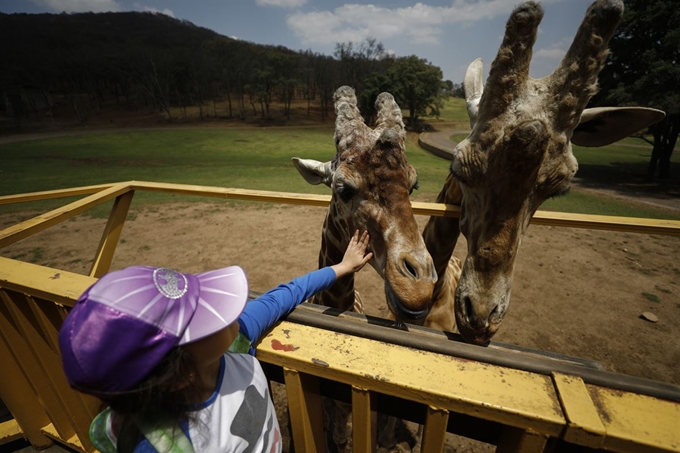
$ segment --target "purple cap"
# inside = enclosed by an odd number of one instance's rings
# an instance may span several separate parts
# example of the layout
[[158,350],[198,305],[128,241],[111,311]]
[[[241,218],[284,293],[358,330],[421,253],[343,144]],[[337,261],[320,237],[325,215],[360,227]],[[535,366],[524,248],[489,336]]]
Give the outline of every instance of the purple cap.
[[244,308],[248,294],[248,284],[243,270],[236,266],[194,275],[182,273],[171,269],[140,266],[135,266],[106,274],[82,294],[60,328],[59,341],[65,373],[71,385],[84,392],[103,395],[119,393],[131,389],[143,379],[174,347],[196,341],[223,329],[236,321]]

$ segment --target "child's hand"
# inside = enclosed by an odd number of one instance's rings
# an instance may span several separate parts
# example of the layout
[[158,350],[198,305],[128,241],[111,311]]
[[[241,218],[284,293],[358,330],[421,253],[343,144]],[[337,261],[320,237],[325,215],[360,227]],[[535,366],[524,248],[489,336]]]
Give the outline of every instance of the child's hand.
[[342,277],[348,274],[356,272],[363,268],[364,266],[373,256],[372,252],[366,254],[366,250],[370,239],[367,231],[365,231],[359,237],[359,230],[357,230],[351,239],[344,255],[342,262],[332,267],[335,271],[338,278]]

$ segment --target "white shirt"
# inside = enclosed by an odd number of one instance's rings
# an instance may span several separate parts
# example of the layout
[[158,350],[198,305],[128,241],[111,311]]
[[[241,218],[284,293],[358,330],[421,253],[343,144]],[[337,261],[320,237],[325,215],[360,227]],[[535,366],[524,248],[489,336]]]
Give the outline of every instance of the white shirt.
[[257,359],[249,354],[226,353],[223,358],[218,384],[215,393],[194,414],[195,421],[189,423],[189,436],[196,452],[272,453],[282,451],[282,440],[278,422],[268,388],[267,379]]

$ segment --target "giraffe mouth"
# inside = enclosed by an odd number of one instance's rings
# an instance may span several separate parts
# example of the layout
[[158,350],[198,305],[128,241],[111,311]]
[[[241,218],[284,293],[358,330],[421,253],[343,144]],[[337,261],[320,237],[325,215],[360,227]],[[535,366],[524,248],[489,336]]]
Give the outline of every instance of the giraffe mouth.
[[386,299],[390,310],[397,319],[397,320],[406,322],[413,321],[418,321],[422,320],[430,313],[428,308],[421,310],[413,311],[415,310],[410,310],[404,306],[403,302],[394,294],[389,284],[385,284]]

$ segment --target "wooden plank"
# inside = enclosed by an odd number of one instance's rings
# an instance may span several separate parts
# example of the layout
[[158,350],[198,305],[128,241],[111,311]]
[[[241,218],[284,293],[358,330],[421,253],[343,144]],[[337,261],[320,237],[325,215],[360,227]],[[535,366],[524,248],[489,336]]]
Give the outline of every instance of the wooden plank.
[[17,291],[35,297],[53,301],[58,304],[71,307],[82,293],[97,280],[88,276],[50,268],[7,258],[0,257],[0,288],[5,288]]
[[0,205],[20,203],[44,200],[49,199],[64,198],[68,197],[93,194],[109,188],[115,185],[115,183],[110,183],[106,184],[103,184],[71,188],[54,190],[11,195],[0,196]]
[[0,290],[0,302],[2,306],[0,314],[0,345],[5,345],[0,352],[3,359],[3,368],[7,362],[8,381],[3,379],[0,394],[17,421],[21,424],[22,428],[33,445],[43,446],[50,443],[40,433],[41,428],[47,423],[56,421],[62,432],[72,435],[73,431],[69,428],[68,417],[58,400],[49,378],[36,358],[27,340],[14,319],[15,308],[11,307],[14,303],[6,291]]
[[[97,189],[110,189],[119,185],[125,185],[135,190],[139,190],[195,196],[208,196],[228,199],[301,205],[328,207],[331,195],[320,195],[254,190],[208,186],[162,183],[142,181],[130,181],[122,183],[94,186],[0,197],[0,204],[10,203],[91,193]],[[626,232],[680,236],[680,221],[672,220],[652,219],[563,213],[548,211],[537,211],[531,220],[531,224],[562,227],[592,229]],[[460,206],[437,203],[412,202],[414,215],[458,217],[460,213]],[[0,234],[0,247],[7,245],[3,243],[3,236]]]
[[[42,407],[36,391],[30,384],[24,374],[17,358],[9,347],[8,340],[11,336],[11,332],[0,328],[0,360],[2,364],[2,378],[0,388],[0,398],[15,419],[1,424],[0,445],[18,438],[16,435],[18,430],[19,437],[24,437],[32,444],[38,446],[47,446],[52,442],[41,433],[41,427],[49,422],[49,417]],[[7,314],[5,310],[0,310],[0,326],[4,328]]]
[[[576,228],[595,229],[603,229],[612,231],[671,235],[680,236],[680,221],[592,215],[564,213],[545,211],[537,211],[532,219],[531,224]],[[216,196],[231,199],[296,204],[316,206],[328,206],[330,199],[329,195],[316,195],[226,188],[131,181],[132,188],[143,190],[179,193],[190,195]],[[458,217],[460,213],[460,206],[435,203],[412,202],[413,213],[418,215]]]
[[320,396],[318,379],[284,367],[284,375],[289,409],[290,421],[296,451],[309,452],[321,452],[325,451],[324,445],[322,401]]
[[130,187],[134,190],[140,190],[154,192],[168,193],[197,196],[207,196],[237,200],[265,202],[328,207],[330,200],[330,195],[322,195],[267,191],[220,187],[163,183],[159,183],[136,181],[130,181]]
[[[52,350],[48,344],[43,332],[33,317],[33,313],[29,307],[29,296],[4,292],[9,298],[3,297],[9,307],[10,312],[18,331],[28,348],[38,366],[30,372],[32,378],[41,380],[43,384],[38,394],[42,397],[51,421],[62,438],[69,438],[75,434],[89,443],[89,425],[92,418],[89,413],[82,404],[82,400],[70,387],[64,374],[58,350]],[[22,363],[26,357],[20,356]]]
[[130,190],[127,184],[118,184],[109,188],[51,211],[37,216],[33,218],[12,226],[0,231],[0,249],[28,237],[75,216],[80,214],[85,211],[119,196]]
[[567,423],[567,427],[563,437],[567,441],[575,444],[597,449],[601,448],[606,435],[606,431],[601,421],[596,407],[591,399],[584,381],[579,377],[566,375],[559,373],[553,373],[553,378]]
[[458,358],[334,332],[330,342],[327,330],[283,321],[273,328],[257,347],[258,358],[262,361],[321,377],[451,411],[465,414],[512,426],[529,427],[545,435],[559,436],[566,423],[550,377]]
[[638,218],[580,214],[543,211],[537,211],[532,219],[531,224],[562,227],[590,229],[649,234],[660,234],[676,236],[680,236],[680,221],[672,220]]
[[24,433],[21,427],[15,419],[11,419],[4,422],[0,422],[0,446],[18,439],[24,438]]
[[134,193],[132,190],[117,197],[114,203],[100,241],[90,273],[91,277],[99,278],[108,272],[125,222]]
[[548,437],[528,429],[522,429],[505,426],[502,433],[495,453],[543,453],[546,449]]
[[[31,296],[25,296],[32,312],[53,355],[60,356],[60,352],[58,342],[58,337],[59,329],[63,322],[62,312],[61,307],[57,307],[53,302],[45,300],[38,301]],[[75,423],[79,423],[88,429],[91,420],[96,416],[102,403],[96,398],[65,388],[66,397],[68,398],[67,407],[68,412],[72,413],[72,418]],[[60,361],[58,367],[58,373],[59,377],[63,374]]]
[[375,409],[375,398],[373,398],[369,390],[356,387],[352,387],[352,420],[353,452],[360,453],[371,453],[376,451],[377,421],[377,413]]
[[667,451],[680,452],[680,404],[647,396],[600,387],[592,385],[586,385],[606,431],[603,449],[622,452],[633,451],[641,451],[658,452]]
[[[530,223],[534,225],[553,226],[558,227],[605,230],[610,231],[680,236],[680,221],[674,220],[638,218],[626,217],[565,213],[539,210],[533,216]],[[413,212],[417,215],[460,217],[460,206],[431,203],[412,202]]]
[[423,431],[423,435],[421,451],[423,453],[438,453],[444,451],[446,432],[449,416],[449,412],[441,409],[430,406],[427,407],[426,420]]
[[88,445],[84,446],[80,441],[77,436],[73,436],[67,439],[60,437],[53,425],[49,424],[42,429],[43,433],[49,437],[66,446],[73,450],[84,453],[92,453],[97,451],[91,444],[88,439]]
[[[49,318],[49,317],[43,309],[44,307],[39,306],[35,299],[29,295],[24,295],[26,302],[26,304],[30,309],[41,331],[42,336],[47,343],[49,348],[56,354],[59,354],[58,335],[58,330],[61,325],[62,320],[59,320],[55,326],[55,320]],[[48,304],[54,304],[53,302],[47,301]]]

